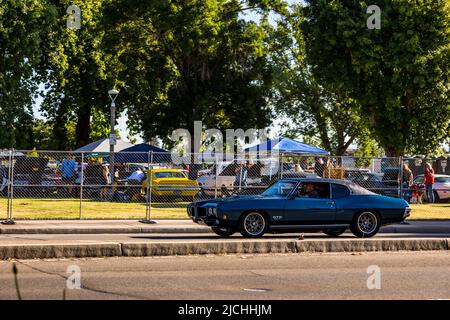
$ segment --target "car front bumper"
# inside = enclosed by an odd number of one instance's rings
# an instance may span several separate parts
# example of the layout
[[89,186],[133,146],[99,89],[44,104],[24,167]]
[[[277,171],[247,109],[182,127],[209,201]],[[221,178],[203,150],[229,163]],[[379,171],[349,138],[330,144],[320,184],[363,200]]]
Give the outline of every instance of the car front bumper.
[[195,223],[212,227],[234,227],[237,225],[237,221],[226,219],[222,219],[223,215],[210,214],[207,212],[207,208],[203,207],[192,206],[188,206],[187,211],[189,216]]

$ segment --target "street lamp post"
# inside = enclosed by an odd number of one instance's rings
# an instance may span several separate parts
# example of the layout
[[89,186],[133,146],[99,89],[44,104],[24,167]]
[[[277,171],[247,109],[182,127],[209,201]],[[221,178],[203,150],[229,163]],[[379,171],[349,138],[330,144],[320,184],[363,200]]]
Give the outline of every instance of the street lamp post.
[[115,118],[116,108],[115,101],[119,93],[119,91],[114,89],[108,91],[109,96],[111,100],[111,105],[110,110],[111,120],[110,135],[109,139],[110,149],[110,173],[111,180],[110,182],[112,186],[114,181],[115,176],[114,165],[115,159],[114,154],[114,150],[116,142],[115,129]]

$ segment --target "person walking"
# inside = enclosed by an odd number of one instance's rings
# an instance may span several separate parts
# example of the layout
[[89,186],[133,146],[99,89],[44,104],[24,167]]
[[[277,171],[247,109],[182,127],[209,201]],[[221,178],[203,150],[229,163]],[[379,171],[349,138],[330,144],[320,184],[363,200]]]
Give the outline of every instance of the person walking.
[[242,187],[246,188],[247,186],[247,181],[248,173],[249,163],[248,160],[246,164],[242,163],[236,168],[235,173],[235,177],[233,185],[234,185],[234,193],[236,194],[240,192]]
[[435,202],[434,195],[433,187],[435,178],[435,172],[430,163],[426,163],[425,172],[424,171],[425,182],[424,180],[425,184],[427,203],[433,203]]
[[66,158],[62,161],[61,166],[61,172],[62,182],[68,186],[67,190],[68,196],[73,196],[73,186],[75,183],[78,173],[78,168],[77,164],[73,158],[72,154],[68,154]]
[[402,186],[403,190],[403,196],[402,194],[403,199],[409,203],[411,199],[411,187],[413,184],[413,174],[407,163],[404,163],[403,166]]
[[324,173],[326,166],[325,162],[324,161],[321,157],[316,157],[315,160],[314,167],[314,171],[316,175],[320,177],[324,177]]

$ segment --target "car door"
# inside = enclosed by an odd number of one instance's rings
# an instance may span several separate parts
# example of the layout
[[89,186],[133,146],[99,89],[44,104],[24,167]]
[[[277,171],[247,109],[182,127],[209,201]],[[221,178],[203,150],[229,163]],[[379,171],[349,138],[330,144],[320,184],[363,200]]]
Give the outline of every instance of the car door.
[[285,201],[284,218],[286,224],[295,225],[305,225],[328,224],[334,223],[335,219],[335,203],[330,197],[330,183],[315,183],[315,185],[319,185],[324,192],[319,192],[319,198],[308,198],[301,195],[299,191],[303,186],[299,184],[296,191]]
[[351,193],[349,188],[343,184],[331,183],[331,198],[333,199],[335,207],[335,224],[348,224],[352,219],[355,212],[349,205],[352,201],[350,197]]

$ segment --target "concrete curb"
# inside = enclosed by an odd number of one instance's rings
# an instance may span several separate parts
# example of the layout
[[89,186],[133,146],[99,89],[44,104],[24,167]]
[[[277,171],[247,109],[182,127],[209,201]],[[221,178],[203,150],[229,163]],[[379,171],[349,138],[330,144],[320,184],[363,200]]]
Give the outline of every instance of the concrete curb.
[[121,243],[92,243],[90,244],[58,244],[38,245],[34,244],[30,245],[0,245],[0,260],[15,259],[39,259],[62,258],[72,258],[95,257],[102,257],[121,256]]
[[296,248],[298,253],[305,252],[364,252],[387,251],[419,251],[442,250],[449,250],[448,239],[386,239],[379,240],[359,239],[357,240],[347,240],[325,241],[296,241]]
[[246,253],[250,254],[267,253],[297,253],[295,241],[212,241],[214,242],[178,243],[126,243],[122,244],[122,250],[123,256],[156,256],[179,255],[217,254],[229,254]]
[[241,241],[229,240],[205,242],[168,242],[130,243],[106,242],[75,244],[20,245],[0,245],[0,260],[15,259],[39,259],[62,258],[107,257],[120,256],[133,257],[156,256],[217,254],[249,254],[272,253],[309,253],[358,252],[393,251],[415,251],[450,250],[449,239],[379,239],[325,240],[274,240],[245,240]]

